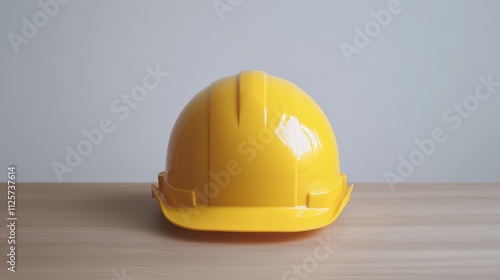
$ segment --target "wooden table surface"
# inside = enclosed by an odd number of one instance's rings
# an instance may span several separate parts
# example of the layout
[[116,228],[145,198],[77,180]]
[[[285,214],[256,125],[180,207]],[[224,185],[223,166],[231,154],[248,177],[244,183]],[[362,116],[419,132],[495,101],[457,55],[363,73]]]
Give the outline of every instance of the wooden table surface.
[[170,224],[162,215],[156,202],[151,196],[149,184],[38,184],[18,183],[17,189],[16,273],[7,271],[7,239],[6,185],[2,183],[2,193],[0,199],[0,217],[4,226],[0,227],[1,279],[99,279],[130,280],[153,279],[288,279],[292,280],[311,279],[442,279],[454,280],[473,279],[500,279],[500,184],[400,184],[393,192],[386,184],[356,184],[349,204],[336,222],[323,229],[302,233],[225,233],[189,231]]

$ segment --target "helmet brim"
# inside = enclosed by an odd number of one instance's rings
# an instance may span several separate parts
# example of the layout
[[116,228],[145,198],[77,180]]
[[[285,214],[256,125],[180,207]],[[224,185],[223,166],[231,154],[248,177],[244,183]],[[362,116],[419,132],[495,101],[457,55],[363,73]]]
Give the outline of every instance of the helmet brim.
[[208,231],[245,232],[296,232],[312,230],[324,227],[332,223],[340,214],[349,201],[353,186],[342,186],[343,192],[337,201],[330,207],[321,208],[293,207],[237,207],[233,206],[223,207],[218,206],[192,207],[179,207],[170,205],[162,194],[160,188],[154,185],[151,188],[153,197],[157,200],[166,219],[177,226],[191,230]]

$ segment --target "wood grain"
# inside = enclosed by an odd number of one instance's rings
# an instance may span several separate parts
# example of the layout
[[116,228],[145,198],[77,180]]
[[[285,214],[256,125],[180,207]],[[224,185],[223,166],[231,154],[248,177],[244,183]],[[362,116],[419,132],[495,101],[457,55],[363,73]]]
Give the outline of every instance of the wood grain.
[[[18,226],[17,231],[17,273],[7,272],[6,226],[2,226],[0,232],[1,267],[0,279],[108,279],[124,280],[159,279],[406,279],[457,279],[500,279],[500,184],[400,184],[393,193],[386,184],[356,184],[350,202],[337,221],[327,228],[310,232],[285,234],[261,233],[225,233],[188,231],[172,225],[162,216],[155,200],[151,198],[149,184],[37,184],[19,183],[17,189]],[[0,201],[0,223],[6,223],[6,185],[3,183]],[[291,266],[299,266],[301,271],[294,273]]]

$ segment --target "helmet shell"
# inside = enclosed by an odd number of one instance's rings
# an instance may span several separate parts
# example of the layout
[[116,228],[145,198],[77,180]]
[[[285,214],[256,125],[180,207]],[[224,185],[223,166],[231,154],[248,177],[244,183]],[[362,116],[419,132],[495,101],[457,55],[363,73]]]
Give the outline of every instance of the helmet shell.
[[327,118],[319,106],[309,95],[292,83],[281,78],[270,76],[261,71],[243,71],[238,75],[227,77],[216,81],[196,95],[184,108],[173,127],[168,146],[165,172],[159,173],[159,187],[153,189],[167,219],[182,227],[201,230],[238,231],[300,231],[318,228],[330,224],[339,215],[349,198],[352,187],[346,187],[346,176],[340,173],[338,149],[334,133]]

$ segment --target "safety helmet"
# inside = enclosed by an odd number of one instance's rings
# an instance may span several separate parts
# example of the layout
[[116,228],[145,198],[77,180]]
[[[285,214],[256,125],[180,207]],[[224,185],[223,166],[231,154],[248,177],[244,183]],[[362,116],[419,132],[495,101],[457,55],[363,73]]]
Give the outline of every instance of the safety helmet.
[[260,232],[290,232],[311,230],[329,225],[337,218],[349,200],[353,185],[347,186],[346,176],[340,172],[338,150],[334,133],[327,118],[321,109],[309,95],[289,81],[269,75],[261,71],[244,71],[236,75],[217,80],[192,98],[180,114],[171,132],[167,153],[166,170],[158,174],[158,186],[152,185],[152,194],[158,202],[165,217],[174,224],[187,229],[210,231]]

